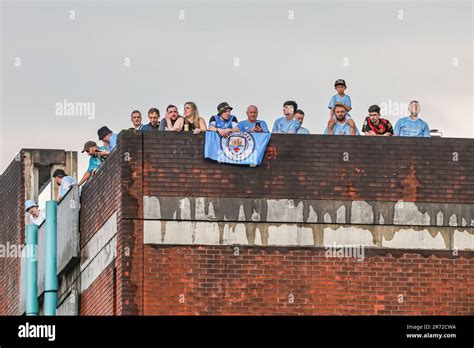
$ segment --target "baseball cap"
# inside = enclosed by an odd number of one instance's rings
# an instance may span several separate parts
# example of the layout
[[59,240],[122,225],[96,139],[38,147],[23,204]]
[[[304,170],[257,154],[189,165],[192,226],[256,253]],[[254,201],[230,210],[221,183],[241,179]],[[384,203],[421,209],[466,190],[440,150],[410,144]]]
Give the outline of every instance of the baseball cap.
[[347,86],[344,79],[338,79],[337,81],[336,79],[334,86],[336,87],[338,85],[344,85],[347,89]]
[[87,151],[90,147],[94,147],[97,146],[96,142],[92,141],[87,141],[84,145],[84,147],[82,151],[81,151],[82,153]]

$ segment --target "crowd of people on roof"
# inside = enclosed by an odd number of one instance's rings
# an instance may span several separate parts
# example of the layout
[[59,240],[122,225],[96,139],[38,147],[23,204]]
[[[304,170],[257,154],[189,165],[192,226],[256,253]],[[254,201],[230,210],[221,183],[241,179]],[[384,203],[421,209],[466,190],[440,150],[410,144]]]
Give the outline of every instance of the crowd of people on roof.
[[[184,103],[183,116],[179,115],[177,105],[167,105],[165,118],[160,121],[160,112],[158,108],[151,108],[148,112],[149,123],[143,124],[142,113],[135,109],[131,114],[132,130],[143,131],[165,131],[190,132],[197,134],[207,131],[218,132],[223,138],[234,132],[247,132],[251,133],[270,132],[267,122],[258,118],[258,107],[254,105],[249,105],[246,110],[247,119],[239,122],[236,116],[231,114],[233,108],[226,102],[220,103],[217,107],[217,114],[210,117],[208,124],[199,113],[197,105],[192,101]],[[377,105],[371,105],[368,109],[368,114],[364,119],[361,130],[364,135],[375,136],[430,137],[430,130],[428,124],[419,117],[420,109],[420,103],[414,100],[409,103],[408,111],[409,115],[398,119],[394,127],[388,119],[381,117],[381,108]],[[337,79],[334,85],[337,93],[331,98],[328,105],[329,113],[329,119],[323,134],[330,135],[360,135],[359,130],[350,114],[352,104],[350,96],[345,93],[347,86],[343,79]],[[98,131],[98,139],[103,142],[101,147],[94,141],[87,141],[81,151],[89,156],[89,163],[88,168],[78,183],[79,187],[86,183],[117,145],[117,135],[106,126],[102,126]],[[299,134],[310,134],[309,130],[303,126],[305,115],[304,111],[300,109],[295,101],[285,101],[283,105],[283,116],[275,120],[271,133]],[[55,183],[60,186],[58,200],[60,200],[76,182],[60,168],[53,173]],[[25,206],[26,210],[32,216],[32,222],[39,225],[44,219],[44,214],[33,200],[27,200]]]

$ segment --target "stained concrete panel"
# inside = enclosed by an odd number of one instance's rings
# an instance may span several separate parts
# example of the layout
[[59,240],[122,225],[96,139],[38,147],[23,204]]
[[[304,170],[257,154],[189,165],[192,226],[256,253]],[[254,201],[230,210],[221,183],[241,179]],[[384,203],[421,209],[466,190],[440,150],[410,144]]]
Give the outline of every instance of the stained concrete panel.
[[474,204],[421,203],[409,202],[355,201],[273,199],[257,198],[187,197],[168,197],[144,196],[143,201],[144,209],[143,218],[148,219],[214,221],[245,221],[283,223],[306,223],[310,222],[325,223],[390,225],[429,226],[474,226]]
[[57,273],[60,274],[72,266],[76,262],[78,262],[80,255],[80,244],[79,221],[79,212],[80,206],[79,189],[78,185],[74,185],[60,202],[58,205],[57,220]]
[[[474,228],[467,228],[464,232],[452,227],[427,227],[415,226],[410,228],[405,226],[318,224],[266,223],[214,222],[147,220],[144,224],[144,244],[181,245],[251,245],[274,246],[312,246],[319,247],[336,244],[341,245],[360,245],[368,247],[404,249],[437,250],[474,250]],[[453,234],[456,238],[453,243]]]

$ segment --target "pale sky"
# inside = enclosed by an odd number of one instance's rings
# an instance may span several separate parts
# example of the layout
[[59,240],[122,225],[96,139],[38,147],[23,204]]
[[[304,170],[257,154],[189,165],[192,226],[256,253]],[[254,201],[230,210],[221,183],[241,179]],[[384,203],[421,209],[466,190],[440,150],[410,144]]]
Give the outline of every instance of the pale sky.
[[[321,134],[328,119],[328,102],[335,93],[334,81],[340,77],[346,80],[353,107],[352,115],[360,129],[370,104],[385,106],[386,113],[382,115],[394,123],[407,112],[397,110],[414,98],[421,102],[421,117],[434,129],[440,129],[445,137],[474,137],[473,94],[473,1],[465,1],[135,1],[5,1],[1,2],[1,110],[0,173],[4,170],[21,148],[55,148],[80,151],[86,140],[97,140],[97,129],[105,124],[115,131],[130,127],[130,111],[139,109],[147,122],[147,109],[158,106],[163,116],[167,104],[181,105],[188,100],[197,102],[201,115],[208,120],[220,102],[227,100],[239,120],[245,119],[245,106],[255,103],[259,108],[259,117],[272,127],[274,120],[282,115],[282,103],[294,99],[306,113],[304,126],[314,134]],[[57,114],[56,105],[64,102],[85,103],[96,109],[93,116]],[[83,174],[89,157],[79,153],[79,177]]]

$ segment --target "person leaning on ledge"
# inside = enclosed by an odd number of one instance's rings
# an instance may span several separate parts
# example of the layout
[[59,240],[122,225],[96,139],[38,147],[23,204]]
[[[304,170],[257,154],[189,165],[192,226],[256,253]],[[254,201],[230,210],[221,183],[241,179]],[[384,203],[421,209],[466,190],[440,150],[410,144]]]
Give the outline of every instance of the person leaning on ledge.
[[177,107],[174,105],[170,104],[166,109],[166,114],[165,119],[160,122],[159,130],[162,131],[181,131],[182,128],[184,123],[184,117],[180,116],[179,115]]
[[212,131],[218,132],[221,136],[226,137],[230,133],[239,131],[237,118],[229,113],[234,109],[226,102],[221,102],[217,107],[218,114],[211,117],[209,123],[209,130]]
[[91,176],[94,175],[96,171],[100,166],[108,155],[109,154],[104,147],[98,147],[94,141],[89,141],[84,144],[84,147],[81,153],[86,152],[90,156],[89,161],[89,165],[81,180],[79,181],[78,185],[81,186],[90,179]]
[[368,108],[369,116],[365,117],[364,123],[362,128],[362,132],[366,135],[373,136],[389,136],[393,135],[393,128],[389,120],[380,117],[380,107],[377,105],[373,105]]
[[63,169],[56,169],[53,174],[54,182],[55,180],[56,185],[60,186],[58,196],[58,201],[62,199],[67,193],[71,187],[73,185],[76,183],[74,178],[72,177],[67,175]]
[[117,134],[112,132],[107,126],[102,126],[97,132],[99,140],[103,142],[103,146],[105,150],[106,151],[110,153],[116,146],[117,144],[117,138],[118,138]]
[[38,226],[42,224],[42,223],[45,219],[45,212],[43,209],[39,209],[39,205],[33,200],[27,200],[25,203],[25,212],[29,213],[30,215],[30,221],[34,224]]
[[192,102],[193,101],[189,101],[184,104],[184,120],[183,124],[182,131],[187,132],[193,132],[193,134],[198,134],[207,130],[206,123],[203,117],[200,116],[196,103]]

